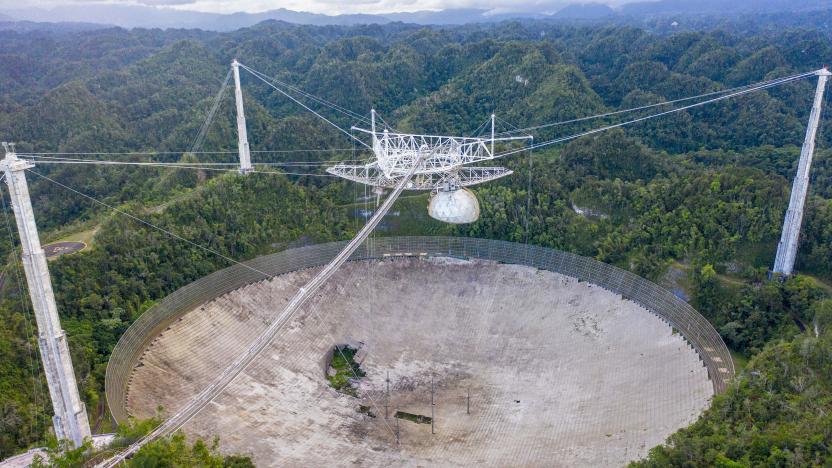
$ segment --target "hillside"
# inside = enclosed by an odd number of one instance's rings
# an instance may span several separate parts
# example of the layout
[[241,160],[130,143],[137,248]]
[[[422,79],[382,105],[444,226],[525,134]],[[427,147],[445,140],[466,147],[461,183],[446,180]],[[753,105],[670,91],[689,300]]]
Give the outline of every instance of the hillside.
[[[183,30],[6,31],[0,50],[7,66],[0,68],[0,134],[24,152],[159,152],[155,160],[229,162],[234,154],[181,154],[190,148],[233,58],[364,116],[372,106],[397,129],[471,134],[495,110],[502,130],[570,119],[728,88],[819,68],[818,57],[832,56],[832,42],[816,30],[753,35],[717,31],[656,35],[635,27],[567,26],[540,22],[436,28],[399,24],[363,26],[303,26],[269,22],[227,33]],[[477,223],[457,228],[428,221],[421,198],[402,199],[381,234],[445,233],[534,243],[579,253],[631,270],[681,292],[716,326],[736,355],[751,359],[746,372],[698,423],[673,437],[671,447],[656,450],[645,464],[711,466],[719,461],[752,465],[777,460],[790,467],[830,463],[830,420],[813,405],[832,393],[832,382],[816,375],[828,367],[828,283],[832,278],[832,131],[821,132],[797,268],[802,274],[782,284],[767,281],[809,110],[814,81],[803,80],[760,93],[505,160],[516,175],[477,189],[483,215]],[[363,189],[327,177],[257,174],[244,178],[222,172],[41,163],[35,171],[239,261],[306,242],[345,239],[356,231]],[[59,306],[87,407],[100,430],[108,425],[103,403],[103,375],[109,353],[127,326],[153,303],[179,287],[227,265],[223,259],[152,230],[30,174],[29,181],[41,234],[45,242],[96,229],[90,249],[49,262]],[[42,442],[50,429],[48,401],[38,364],[31,320],[14,275],[13,232],[0,240],[0,251],[7,260],[0,314],[0,458]],[[255,153],[255,162],[324,161],[354,157],[349,140],[247,75],[244,79],[251,148],[295,153]],[[201,149],[220,152],[235,150],[233,103],[227,92]],[[610,119],[551,127],[536,134],[539,139],[566,135],[616,120]],[[332,112],[326,115],[346,127],[357,123]],[[767,405],[759,411],[746,408],[763,397]],[[606,216],[581,216],[574,205]],[[149,160],[145,155],[120,155],[127,160]],[[765,423],[763,440],[751,434]],[[759,384],[759,374],[777,380]]]

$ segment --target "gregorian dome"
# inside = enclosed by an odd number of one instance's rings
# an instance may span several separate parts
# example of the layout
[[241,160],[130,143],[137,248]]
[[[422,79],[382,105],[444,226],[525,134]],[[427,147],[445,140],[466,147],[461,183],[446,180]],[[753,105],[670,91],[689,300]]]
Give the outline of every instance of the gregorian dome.
[[480,213],[480,209],[478,201],[474,193],[467,189],[459,189],[451,191],[438,191],[431,198],[428,208],[429,215],[433,218],[447,223],[460,224],[470,223],[476,221],[479,217]]

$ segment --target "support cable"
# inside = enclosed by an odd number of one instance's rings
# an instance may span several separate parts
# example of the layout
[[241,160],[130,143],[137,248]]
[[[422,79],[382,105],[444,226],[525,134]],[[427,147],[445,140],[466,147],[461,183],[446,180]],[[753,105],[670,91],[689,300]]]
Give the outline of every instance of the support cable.
[[259,79],[291,100],[305,109],[349,136],[355,138],[339,126],[304,104],[300,101],[286,92],[274,85],[275,82],[290,89],[294,89],[302,95],[344,114],[360,121],[367,121],[367,118],[336,105],[310,94],[297,89],[292,86],[270,77],[240,63],[239,66],[243,68]]
[[[64,157],[41,156],[36,154],[30,154],[18,153],[19,156],[33,159],[37,162],[62,161],[93,163],[104,163],[118,165],[147,165],[182,166],[239,166],[239,162],[204,162],[200,161],[190,162],[173,162],[151,161],[113,161],[98,159],[70,158]],[[366,160],[354,159],[350,160],[338,159],[336,160],[308,161],[266,162],[259,162],[255,165],[264,166],[322,166],[339,163],[363,163],[368,161]]]
[[283,95],[335,128],[350,138],[356,140],[361,144],[368,148],[372,149],[371,147],[341,127],[312,109],[297,99],[276,86],[258,72],[240,63],[239,66],[250,72],[256,77]]
[[171,231],[147,221],[91,196],[72,188],[45,175],[39,173],[31,169],[25,169],[30,173],[72,192],[133,220],[148,227],[152,228],[178,240],[221,258],[229,262],[263,275],[268,278],[268,274],[244,263],[227,256],[217,251],[187,239]]
[[319,97],[290,84],[269,76],[261,72],[256,72],[258,73],[272,82],[297,93],[331,109],[363,122],[369,122],[368,118],[348,109]]
[[732,93],[749,88],[757,89],[764,86],[775,85],[816,75],[817,71],[808,72],[737,87],[705,93],[698,95],[667,101],[621,110],[608,112],[591,116],[584,117],[534,126],[501,132],[499,136],[525,132],[569,124],[627,113],[659,107],[721,94]]
[[378,120],[379,119],[383,126],[387,128],[393,132],[396,133],[398,132],[393,126],[387,123],[380,113],[376,112],[376,116]]
[[[68,164],[91,165],[120,166],[135,166],[199,170],[237,173],[237,169],[225,168],[196,166],[197,165],[184,165],[164,163],[123,162],[119,161],[70,161],[36,160],[37,164]],[[276,171],[259,171],[255,170],[250,172],[252,173],[282,175],[306,176],[325,177],[337,177],[331,174]]]
[[202,125],[194,141],[191,146],[190,153],[194,153],[202,144],[209,128],[218,109],[222,98],[227,88],[232,75],[232,71],[230,68],[227,74],[218,93],[216,95],[205,120]]
[[535,148],[539,148],[572,140],[585,136],[637,123],[659,117],[720,101],[747,94],[776,86],[810,76],[815,76],[817,72],[798,75],[777,81],[773,83],[769,83],[707,100],[661,112],[619,123],[601,127],[571,135],[546,141],[526,147],[510,150],[497,154],[493,159],[507,156]]
[[[29,155],[54,155],[56,156],[65,155],[69,156],[74,155],[97,156],[95,155],[108,156],[145,156],[168,155],[180,155],[189,152],[196,154],[237,154],[238,150],[222,150],[220,151],[157,151],[135,152],[29,152],[24,154]],[[333,148],[331,149],[303,149],[281,150],[251,150],[250,153],[272,153],[276,154],[287,153],[306,153],[329,152],[345,152],[352,151],[352,148]]]
[[490,117],[488,117],[471,133],[472,137],[479,137],[479,136],[484,128],[490,123]]
[[513,129],[513,133],[516,133],[522,131],[522,130],[518,128],[519,127],[501,118],[495,114],[495,119],[500,122],[509,127]]

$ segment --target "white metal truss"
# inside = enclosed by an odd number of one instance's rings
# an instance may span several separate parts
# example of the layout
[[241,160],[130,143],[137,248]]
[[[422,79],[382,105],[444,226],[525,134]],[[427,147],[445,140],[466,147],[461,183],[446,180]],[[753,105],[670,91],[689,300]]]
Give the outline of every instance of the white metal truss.
[[[512,174],[514,172],[504,167],[461,167],[449,172],[429,172],[419,174],[413,177],[405,188],[409,190],[431,190],[448,185],[459,187],[466,187],[493,180]],[[348,180],[376,187],[387,188],[394,188],[402,177],[398,176],[389,177],[379,168],[377,162],[364,165],[337,165],[327,169],[329,173]]]
[[328,173],[356,182],[376,187],[387,188],[395,187],[402,177],[417,163],[417,170],[406,188],[410,190],[427,190],[452,189],[469,186],[493,180],[512,174],[511,170],[501,167],[466,166],[491,160],[497,157],[494,149],[495,143],[529,139],[525,136],[498,138],[494,138],[493,114],[491,138],[414,134],[391,132],[386,129],[382,132],[377,132],[375,124],[375,110],[371,110],[371,130],[353,127],[353,130],[372,135],[372,149],[376,160],[364,165],[338,164],[327,169]]

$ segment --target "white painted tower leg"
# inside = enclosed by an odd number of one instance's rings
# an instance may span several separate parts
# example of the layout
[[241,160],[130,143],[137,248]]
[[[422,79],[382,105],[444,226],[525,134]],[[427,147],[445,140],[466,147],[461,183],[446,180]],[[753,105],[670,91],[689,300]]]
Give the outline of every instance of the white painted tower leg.
[[44,250],[41,246],[36,226],[24,170],[35,165],[27,161],[17,158],[15,152],[7,152],[4,160],[0,161],[0,170],[4,171],[19,232],[22,250],[22,259],[38,328],[38,339],[40,351],[55,415],[53,419],[55,432],[58,439],[68,439],[77,448],[91,433],[85,406],[80,398],[65,334],[61,327]]
[[495,153],[494,152],[495,130],[495,122],[496,116],[493,112],[491,115],[491,139],[490,146],[491,156],[493,157]]
[[246,174],[252,172],[249,144],[247,137],[246,121],[244,111],[243,99],[240,82],[239,71],[239,62],[235,59],[232,63],[233,75],[235,87],[236,117],[237,123],[238,145],[238,151],[240,162],[240,174]]
[[800,232],[808,190],[810,172],[815,145],[815,140],[820,118],[824,92],[828,77],[832,74],[825,68],[818,71],[818,81],[813,104],[799,162],[797,173],[794,179],[790,199],[790,203],[786,213],[773,269],[773,273],[787,276],[792,274],[796,258]]

